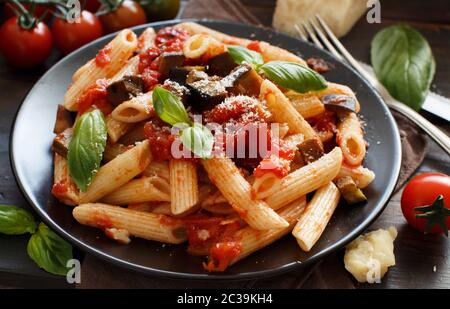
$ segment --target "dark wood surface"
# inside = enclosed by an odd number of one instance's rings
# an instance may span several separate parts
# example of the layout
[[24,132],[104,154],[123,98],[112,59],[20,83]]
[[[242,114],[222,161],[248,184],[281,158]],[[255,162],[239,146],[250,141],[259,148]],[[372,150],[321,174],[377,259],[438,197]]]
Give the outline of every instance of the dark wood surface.
[[[381,227],[396,226],[399,232],[395,245],[397,265],[391,269],[379,285],[357,284],[345,271],[342,260],[343,251],[329,257],[313,269],[307,278],[299,277],[294,273],[274,278],[241,283],[227,283],[226,287],[242,287],[251,288],[255,287],[326,288],[366,288],[375,287],[398,288],[450,288],[450,241],[443,236],[424,236],[408,227],[404,220],[399,207],[400,191],[392,197],[386,210],[370,229]],[[382,24],[370,25],[362,18],[342,41],[356,58],[368,62],[370,41],[376,32],[383,27],[400,22],[409,23],[419,30],[430,42],[437,62],[437,71],[432,90],[450,98],[450,58],[448,54],[450,47],[450,5],[447,0],[383,0],[382,5]],[[0,204],[13,204],[32,210],[18,188],[11,170],[9,159],[9,135],[14,116],[22,100],[40,76],[60,57],[56,52],[41,68],[26,72],[21,72],[9,67],[0,58]],[[60,287],[67,286],[64,279],[50,275],[38,269],[26,254],[26,245],[28,237],[24,236],[13,237],[0,235],[0,287]],[[417,173],[428,171],[437,171],[450,174],[450,158],[429,139],[426,158]],[[261,1],[241,0],[245,5],[264,24],[269,25],[275,1],[265,0]],[[430,120],[449,133],[450,125],[431,115],[423,114]],[[432,271],[436,265],[436,272]],[[174,285],[163,285],[169,287]]]

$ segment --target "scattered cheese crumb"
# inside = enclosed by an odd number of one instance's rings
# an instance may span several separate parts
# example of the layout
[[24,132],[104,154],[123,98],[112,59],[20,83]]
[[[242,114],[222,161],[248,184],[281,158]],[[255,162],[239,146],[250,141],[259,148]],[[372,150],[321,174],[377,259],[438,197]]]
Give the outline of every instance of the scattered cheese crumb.
[[433,267],[433,272],[436,272],[437,271],[437,267],[435,264]]
[[131,240],[130,239],[130,234],[127,230],[123,229],[113,228],[107,228],[105,229],[105,233],[109,238],[113,239],[122,244],[129,244]]
[[380,283],[382,278],[387,271],[389,267],[395,265],[394,247],[393,243],[397,235],[397,230],[393,227],[391,227],[387,230],[380,229],[360,236],[347,246],[344,258],[345,267],[359,282]]

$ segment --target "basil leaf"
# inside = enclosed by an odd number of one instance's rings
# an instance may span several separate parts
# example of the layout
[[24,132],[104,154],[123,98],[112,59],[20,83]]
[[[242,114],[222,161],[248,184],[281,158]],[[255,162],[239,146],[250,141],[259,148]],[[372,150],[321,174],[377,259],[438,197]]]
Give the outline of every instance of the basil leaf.
[[11,235],[19,235],[27,233],[33,233],[36,231],[37,225],[36,221],[31,213],[19,207],[15,206],[4,205],[0,205],[0,233]]
[[305,93],[309,91],[321,90],[322,89],[327,88],[326,80],[319,74],[313,70],[297,63],[284,61],[270,61],[261,66],[261,69],[268,78],[280,86],[301,93]]
[[175,125],[179,123],[190,123],[189,117],[185,108],[183,104],[180,99],[169,91],[159,86],[154,88],[152,96],[153,100],[153,104],[154,108],[160,119],[167,123],[171,125]]
[[213,136],[210,130],[204,126],[198,123],[194,123],[193,126],[186,128],[182,130],[180,138],[184,146],[192,152],[201,158],[205,159],[211,156],[214,140]]
[[405,103],[416,110],[420,109],[426,97],[435,73],[436,66],[432,51],[426,39],[417,31],[406,25],[395,25],[387,28],[379,32],[374,38],[371,44],[371,60],[373,67],[378,79],[388,90],[394,98]]
[[237,46],[231,45],[233,46],[227,46],[230,55],[236,63],[240,65],[240,64],[247,63],[253,65],[257,68],[263,64],[264,64],[264,60],[262,55],[259,53],[255,51],[245,48],[246,47]]
[[68,260],[73,259],[72,246],[54,232],[43,223],[40,223],[38,230],[30,239],[27,246],[27,251],[30,258],[34,260],[38,266],[50,273],[57,275],[66,275],[68,270],[66,266]]
[[92,181],[93,178],[97,172],[101,161],[106,144],[107,134],[106,126],[103,115],[100,110],[95,110],[81,116],[76,123],[73,136],[69,146],[67,160],[68,158],[68,166],[70,175],[80,190],[85,192]]

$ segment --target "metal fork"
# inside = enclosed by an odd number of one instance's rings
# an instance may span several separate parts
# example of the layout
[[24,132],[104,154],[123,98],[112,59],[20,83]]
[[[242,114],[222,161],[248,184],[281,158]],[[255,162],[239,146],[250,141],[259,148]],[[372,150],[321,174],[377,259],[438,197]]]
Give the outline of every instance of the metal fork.
[[315,19],[313,18],[308,21],[302,23],[301,27],[294,25],[300,37],[306,41],[311,40],[317,46],[322,49],[326,49],[331,52],[334,56],[341,60],[345,60],[369,82],[379,93],[388,107],[404,115],[420,127],[439,145],[450,155],[450,138],[442,131],[418,113],[406,105],[393,98],[382,84],[365,70],[361,66],[353,57],[333,33],[326,23],[320,16],[316,15]]

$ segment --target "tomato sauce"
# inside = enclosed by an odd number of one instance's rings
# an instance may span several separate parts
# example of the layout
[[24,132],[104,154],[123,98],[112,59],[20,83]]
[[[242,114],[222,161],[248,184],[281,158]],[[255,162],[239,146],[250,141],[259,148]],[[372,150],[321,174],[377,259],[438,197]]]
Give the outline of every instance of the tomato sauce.
[[52,188],[51,192],[56,198],[60,200],[65,198],[64,194],[65,195],[68,191],[68,188],[66,179],[64,179],[54,184]]
[[259,53],[262,53],[261,46],[260,47],[260,42],[258,41],[253,41],[251,42],[247,45],[248,50],[249,49],[255,51]]
[[175,136],[171,134],[171,130],[170,127],[157,120],[153,120],[146,123],[144,127],[144,136],[148,139],[150,143],[150,147],[154,160],[168,160],[172,158],[171,151],[172,144],[175,140]]
[[104,79],[100,79],[92,86],[87,89],[81,96],[77,101],[78,110],[80,114],[87,112],[91,107],[95,107],[101,110],[105,114],[109,114],[112,110],[112,106],[108,103],[107,98],[107,90],[108,82]]
[[219,242],[212,246],[210,250],[208,263],[204,264],[204,268],[209,271],[224,271],[229,265],[239,254],[242,250],[241,242],[237,241],[222,241],[224,242]]
[[112,46],[109,44],[108,44],[100,50],[96,56],[95,61],[96,65],[99,67],[103,67],[110,63],[111,61],[110,53],[112,52]]
[[335,112],[331,111],[325,111],[325,112],[315,117],[309,118],[307,120],[314,129],[319,132],[324,131],[336,133],[337,129],[337,120]]

